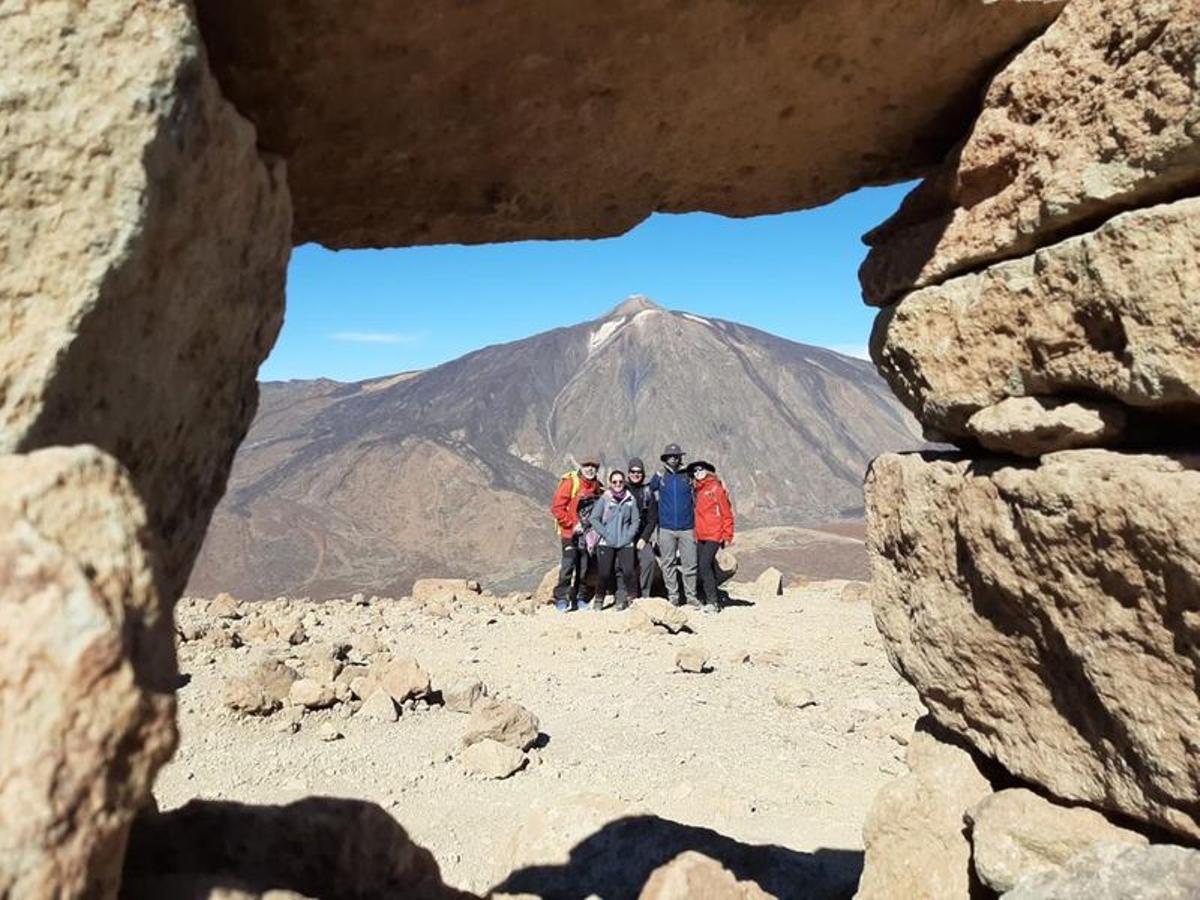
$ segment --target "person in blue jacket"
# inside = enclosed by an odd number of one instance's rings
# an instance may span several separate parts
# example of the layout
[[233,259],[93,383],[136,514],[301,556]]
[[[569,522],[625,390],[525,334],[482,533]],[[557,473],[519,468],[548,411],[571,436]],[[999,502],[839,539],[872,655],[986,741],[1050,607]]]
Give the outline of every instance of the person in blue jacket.
[[697,547],[694,530],[695,520],[693,487],[689,474],[683,467],[685,453],[677,443],[666,446],[661,458],[665,468],[651,479],[650,488],[658,497],[659,541],[660,565],[662,569],[669,601],[676,606],[682,606],[684,596],[688,605],[699,609],[697,593]]

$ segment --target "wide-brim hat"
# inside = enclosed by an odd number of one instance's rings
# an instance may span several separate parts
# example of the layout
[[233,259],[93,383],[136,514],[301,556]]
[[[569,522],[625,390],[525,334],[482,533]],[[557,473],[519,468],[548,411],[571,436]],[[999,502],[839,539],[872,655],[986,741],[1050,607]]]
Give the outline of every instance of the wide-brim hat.
[[590,465],[598,468],[601,465],[600,460],[600,454],[586,454],[581,457],[578,464],[581,467]]
[[695,472],[699,469],[704,469],[714,474],[717,473],[716,467],[712,464],[703,460],[699,460],[689,464],[686,468],[688,475],[694,477]]
[[674,443],[667,445],[659,459],[663,461],[672,456],[683,457],[687,455],[678,444]]

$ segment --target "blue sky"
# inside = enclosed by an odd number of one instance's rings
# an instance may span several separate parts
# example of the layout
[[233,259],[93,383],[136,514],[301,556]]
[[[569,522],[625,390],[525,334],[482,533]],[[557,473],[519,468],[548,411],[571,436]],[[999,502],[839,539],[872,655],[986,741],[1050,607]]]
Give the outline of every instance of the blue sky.
[[667,307],[741,322],[796,340],[862,356],[874,313],[862,304],[856,274],[866,250],[859,238],[895,210],[909,186],[861,190],[818,210],[735,220],[707,214],[655,215],[622,237],[590,241],[544,241],[467,247],[455,245],[389,250],[329,251],[311,244],[295,249],[289,270],[285,324],[275,348],[259,372],[263,380],[327,377],[346,382],[433,366],[481,347],[596,318],[632,294],[642,294]]

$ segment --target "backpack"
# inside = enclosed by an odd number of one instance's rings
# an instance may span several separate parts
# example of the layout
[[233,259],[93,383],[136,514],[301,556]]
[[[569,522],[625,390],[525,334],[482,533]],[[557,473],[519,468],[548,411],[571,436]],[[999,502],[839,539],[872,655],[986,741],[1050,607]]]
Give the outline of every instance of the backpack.
[[[570,499],[573,500],[581,494],[583,485],[582,480],[577,471],[573,470],[563,474],[560,478],[560,483],[564,480],[570,480],[572,484]],[[579,510],[581,514],[585,509],[584,504],[588,502],[588,498],[580,501]],[[585,521],[585,528],[587,527],[585,517],[582,515],[580,517],[581,521]],[[586,511],[590,513],[590,504],[586,507]],[[557,534],[558,532],[558,525],[555,521],[555,528]]]

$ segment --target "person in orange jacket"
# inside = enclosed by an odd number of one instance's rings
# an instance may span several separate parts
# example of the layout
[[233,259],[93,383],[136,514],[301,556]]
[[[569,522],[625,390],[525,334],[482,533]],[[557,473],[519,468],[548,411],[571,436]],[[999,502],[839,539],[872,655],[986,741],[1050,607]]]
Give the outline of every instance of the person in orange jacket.
[[702,609],[706,612],[720,612],[716,559],[718,551],[734,542],[735,530],[734,512],[728,494],[713,465],[702,460],[689,465],[688,470],[693,480],[695,495],[695,533],[698,550],[698,575],[703,594]]
[[589,455],[580,463],[578,469],[562,475],[549,510],[558,525],[562,551],[559,579],[554,591],[555,605],[561,612],[575,611],[577,602],[587,603],[590,599],[587,581],[589,562],[589,553],[584,540],[586,525],[580,515],[580,504],[591,506],[602,489],[597,477],[599,467],[598,455]]

